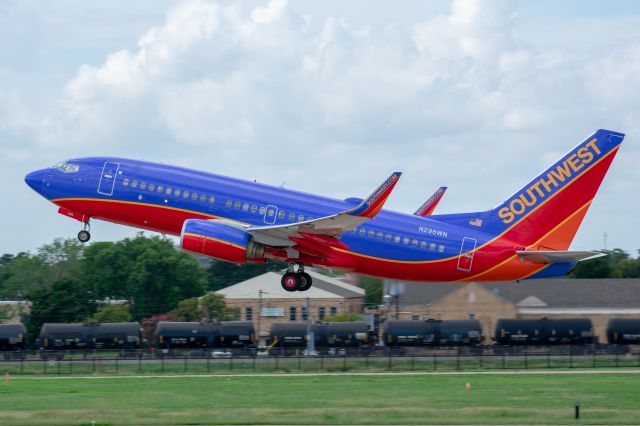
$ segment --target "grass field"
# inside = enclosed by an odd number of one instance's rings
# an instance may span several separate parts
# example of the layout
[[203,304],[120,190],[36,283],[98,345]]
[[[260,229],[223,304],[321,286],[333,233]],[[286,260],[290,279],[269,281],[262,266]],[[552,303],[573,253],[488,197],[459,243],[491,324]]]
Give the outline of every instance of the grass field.
[[[10,383],[0,382],[0,425],[90,425],[93,420],[96,425],[169,424],[485,424],[640,424],[640,375],[470,375],[382,376],[328,376],[228,377],[220,376],[140,378],[49,378],[45,380],[30,378],[14,378]],[[574,420],[574,405],[577,400],[581,405],[581,421]],[[471,391],[465,389],[467,382],[471,383]]]

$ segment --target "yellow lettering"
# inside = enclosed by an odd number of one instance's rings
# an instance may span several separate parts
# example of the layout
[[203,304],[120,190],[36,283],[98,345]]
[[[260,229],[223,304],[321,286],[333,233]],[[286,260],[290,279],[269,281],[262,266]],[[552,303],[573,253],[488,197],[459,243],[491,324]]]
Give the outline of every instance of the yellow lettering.
[[597,139],[595,138],[593,139],[584,146],[590,147],[595,151],[596,155],[600,155],[601,154],[601,150],[596,146]]
[[[554,176],[556,178],[561,182],[565,182],[565,177],[568,178],[571,176],[571,172],[569,171],[568,162],[568,158],[562,165],[558,165],[556,169],[557,170],[552,170],[550,171],[550,175]],[[557,183],[554,185],[557,186]],[[569,157],[570,158],[574,156]]]
[[[548,173],[550,174],[547,174],[548,181],[547,181],[543,178],[540,179],[540,184],[546,189],[547,193],[551,192],[551,190],[552,190],[550,185],[553,184],[554,188],[555,187],[559,186],[557,182],[552,175],[552,173]],[[558,168],[560,169],[560,165]]]
[[583,160],[583,164],[588,164],[592,161],[594,157],[593,155],[585,145],[584,147],[580,148],[577,152],[578,157],[582,159]]
[[527,191],[527,195],[528,194],[530,198],[528,201],[524,193],[520,194],[520,198],[524,203],[527,207],[533,206],[537,201],[537,198],[532,191],[530,187]]
[[574,172],[578,172],[582,167],[582,163],[578,162],[577,156],[575,153],[568,157],[567,159],[564,163],[566,166],[567,162],[571,167]]
[[542,199],[544,197],[544,193],[542,191],[539,187],[540,185],[540,181],[538,181],[531,185],[530,189],[534,189],[538,194]]
[[502,220],[503,218],[503,223],[507,224],[513,221],[515,217],[513,213],[510,211],[508,207],[503,207],[503,208],[499,210],[498,215]]
[[[510,210],[516,215],[520,215],[525,211],[526,207],[523,201],[518,198],[511,200],[510,206]],[[515,208],[516,204],[518,204],[520,208],[518,209]]]

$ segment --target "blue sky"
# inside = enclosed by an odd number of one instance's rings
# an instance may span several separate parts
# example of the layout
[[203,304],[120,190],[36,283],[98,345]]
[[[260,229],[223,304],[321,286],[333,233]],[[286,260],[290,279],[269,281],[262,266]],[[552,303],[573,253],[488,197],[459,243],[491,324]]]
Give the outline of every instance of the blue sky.
[[[605,2],[424,1],[384,2],[301,1],[223,2],[204,1],[26,1],[0,0],[0,166],[3,192],[11,204],[0,211],[3,227],[0,253],[32,250],[56,237],[73,237],[79,229],[78,223],[56,214],[56,209],[27,188],[22,179],[27,172],[74,156],[116,155],[177,164],[260,181],[336,197],[364,196],[393,170],[405,171],[388,207],[411,213],[441,184],[450,187],[437,212],[481,211],[495,206],[598,127],[626,132],[627,137],[572,247],[579,249],[602,249],[604,232],[608,233],[608,247],[621,247],[635,254],[640,247],[637,214],[639,210],[640,155],[637,140],[640,118],[640,4],[633,1]],[[97,222],[92,227],[93,240],[113,240],[136,233],[133,229]]]

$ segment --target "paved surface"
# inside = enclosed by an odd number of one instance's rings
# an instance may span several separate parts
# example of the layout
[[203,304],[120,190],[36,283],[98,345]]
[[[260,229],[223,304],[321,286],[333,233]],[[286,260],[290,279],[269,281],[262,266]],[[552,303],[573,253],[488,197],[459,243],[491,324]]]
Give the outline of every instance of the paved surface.
[[92,380],[101,379],[128,379],[161,378],[165,379],[178,378],[214,378],[219,377],[223,378],[236,377],[285,377],[289,378],[298,377],[343,376],[459,376],[482,375],[592,375],[631,374],[640,375],[640,369],[574,370],[523,370],[501,371],[472,371],[450,372],[380,372],[376,373],[372,372],[350,373],[346,372],[328,373],[278,373],[216,374],[187,374],[141,375],[85,376],[80,375],[76,376],[26,376],[16,375],[12,376],[12,380],[63,380],[86,379]]

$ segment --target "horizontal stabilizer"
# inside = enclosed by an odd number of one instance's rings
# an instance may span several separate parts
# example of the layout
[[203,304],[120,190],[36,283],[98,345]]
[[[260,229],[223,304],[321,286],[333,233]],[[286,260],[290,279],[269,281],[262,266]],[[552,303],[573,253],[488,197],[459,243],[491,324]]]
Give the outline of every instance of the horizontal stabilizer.
[[607,255],[604,253],[589,251],[564,251],[542,250],[544,251],[536,250],[519,250],[515,252],[517,253],[521,260],[525,260],[533,262],[537,262],[546,264],[561,263],[570,263],[601,257]]

